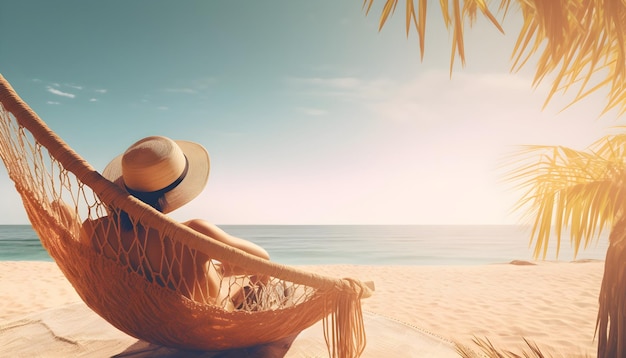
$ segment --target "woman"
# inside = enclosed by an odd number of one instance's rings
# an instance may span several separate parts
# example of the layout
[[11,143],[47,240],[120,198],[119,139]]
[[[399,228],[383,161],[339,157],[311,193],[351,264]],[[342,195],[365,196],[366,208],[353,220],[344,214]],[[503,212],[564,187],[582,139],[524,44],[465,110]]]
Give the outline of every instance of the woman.
[[[207,255],[177,245],[154,229],[148,228],[133,220],[124,212],[113,211],[106,217],[87,222],[83,225],[84,232],[96,250],[108,257],[129,265],[148,279],[161,285],[180,290],[183,295],[201,302],[224,300],[225,289],[220,290],[221,277],[243,272],[235,268],[224,265],[216,266]],[[176,141],[160,136],[151,136],[134,143],[121,155],[112,160],[103,171],[103,176],[122,187],[131,194],[162,213],[166,214],[183,206],[202,192],[208,179],[210,164],[209,156],[205,148],[199,144],[186,141]],[[240,249],[250,254],[269,260],[269,254],[261,247],[253,243],[228,234],[216,226],[202,219],[194,219],[181,223],[196,231],[230,246]]]

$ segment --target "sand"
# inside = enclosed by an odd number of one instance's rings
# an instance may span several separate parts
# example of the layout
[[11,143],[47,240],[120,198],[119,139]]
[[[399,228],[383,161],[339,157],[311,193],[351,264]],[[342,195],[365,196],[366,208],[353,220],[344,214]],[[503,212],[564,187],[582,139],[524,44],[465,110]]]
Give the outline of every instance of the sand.
[[[496,346],[519,352],[524,346],[522,336],[537,344],[543,351],[569,357],[595,356],[597,343],[593,340],[598,306],[597,299],[604,267],[603,262],[587,262],[567,263],[540,262],[535,265],[498,264],[479,266],[367,266],[349,265],[309,266],[305,268],[327,275],[375,281],[376,293],[362,302],[364,311],[392,318],[444,338],[475,348],[473,337],[487,338]],[[53,262],[0,262],[0,325],[32,313],[79,302],[79,297]]]

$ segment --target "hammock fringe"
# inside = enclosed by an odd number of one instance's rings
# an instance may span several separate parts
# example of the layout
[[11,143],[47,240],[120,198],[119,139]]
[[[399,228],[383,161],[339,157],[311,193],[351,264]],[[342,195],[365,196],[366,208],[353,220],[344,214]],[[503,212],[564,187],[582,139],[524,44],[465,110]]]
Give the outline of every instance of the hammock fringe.
[[363,286],[358,282],[349,278],[347,278],[343,281],[348,289],[340,288],[333,296],[331,301],[335,305],[330,309],[331,313],[325,317],[323,322],[325,339],[329,350],[329,355],[334,358],[337,357],[359,357],[364,351],[366,344],[366,338],[361,306],[361,298],[368,288]]

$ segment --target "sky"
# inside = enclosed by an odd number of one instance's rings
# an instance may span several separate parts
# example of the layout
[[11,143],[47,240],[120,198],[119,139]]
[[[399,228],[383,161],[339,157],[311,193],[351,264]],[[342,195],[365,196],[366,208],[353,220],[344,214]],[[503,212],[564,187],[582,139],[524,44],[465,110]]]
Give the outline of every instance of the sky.
[[[171,214],[177,221],[198,217],[220,224],[367,224],[476,225],[520,223],[520,213],[510,211],[521,194],[504,181],[503,159],[522,144],[557,144],[583,149],[621,122],[613,112],[599,118],[606,101],[601,91],[563,111],[572,96],[558,96],[542,110],[549,83],[533,88],[534,63],[513,74],[510,59],[522,15],[513,8],[503,21],[505,35],[480,18],[472,28],[466,28],[466,65],[457,60],[450,74],[451,35],[445,30],[437,1],[429,7],[425,57],[421,62],[416,32],[406,35],[402,8],[378,31],[378,16],[383,2],[378,0],[367,16],[360,0],[332,1],[163,1],[5,0],[0,3],[0,72],[19,94],[54,131],[98,170],[140,138],[154,134],[202,143],[211,155],[211,174],[205,191],[192,202]],[[5,170],[0,170],[0,224],[27,224],[27,218]]]

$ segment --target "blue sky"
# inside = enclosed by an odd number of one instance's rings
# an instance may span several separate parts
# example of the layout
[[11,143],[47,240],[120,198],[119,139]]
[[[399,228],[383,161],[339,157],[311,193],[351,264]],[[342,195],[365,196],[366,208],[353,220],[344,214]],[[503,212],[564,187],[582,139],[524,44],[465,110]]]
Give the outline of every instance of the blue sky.
[[[449,79],[450,37],[443,26],[437,2],[430,5],[425,60],[420,62],[416,35],[405,36],[403,13],[399,13],[378,33],[379,3],[367,17],[360,1],[142,1],[56,1],[10,0],[0,3],[0,72],[47,124],[98,170],[133,142],[150,134],[201,142],[212,157],[212,172],[205,192],[187,206],[171,214],[178,220],[199,216],[219,224],[512,224],[520,222],[510,209],[520,195],[503,183],[502,158],[520,144],[562,144],[582,149],[618,123],[612,114],[597,119],[605,103],[601,92],[561,113],[569,98],[557,98],[542,112],[547,86],[532,89],[533,64],[520,73],[510,74],[510,57],[521,16],[514,10],[506,17],[504,36],[482,19],[467,34],[467,65],[463,68],[458,60]],[[0,187],[5,198],[0,205],[0,223],[27,223],[5,171],[0,171]]]

